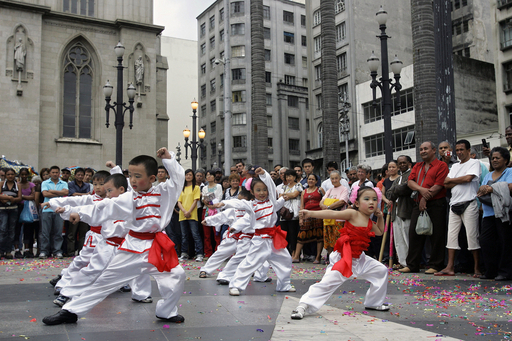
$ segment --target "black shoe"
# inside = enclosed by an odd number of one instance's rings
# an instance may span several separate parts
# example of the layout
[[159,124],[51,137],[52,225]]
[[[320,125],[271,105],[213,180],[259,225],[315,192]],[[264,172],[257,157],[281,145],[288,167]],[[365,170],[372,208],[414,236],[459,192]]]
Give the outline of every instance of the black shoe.
[[183,316],[178,314],[179,315],[174,316],[170,318],[164,318],[157,316],[156,317],[167,322],[176,323],[183,323],[185,320]]
[[76,323],[78,318],[76,314],[70,312],[62,309],[57,313],[53,315],[44,317],[42,321],[47,325],[56,325],[66,323]]
[[267,278],[264,282],[268,282],[266,283],[272,282],[272,278],[268,277]]
[[54,295],[56,296],[60,295],[61,289],[62,288],[56,288],[54,291]]
[[494,278],[494,280],[499,281],[504,281],[508,279],[507,277],[500,275],[498,275],[498,276]]
[[59,276],[55,277],[49,281],[50,284],[55,287],[55,286],[59,281],[62,277],[61,275],[57,275]]
[[128,285],[126,285],[122,287],[119,290],[122,292],[131,292],[131,287]]
[[15,251],[14,258],[19,259],[23,258],[23,254],[18,250],[19,251]]
[[223,285],[229,285],[229,281],[223,279],[219,279],[217,280],[218,284]]
[[23,255],[24,255],[24,258],[34,258],[34,255],[32,251],[25,251]]
[[9,252],[5,254],[4,257],[6,259],[13,259],[13,255]]

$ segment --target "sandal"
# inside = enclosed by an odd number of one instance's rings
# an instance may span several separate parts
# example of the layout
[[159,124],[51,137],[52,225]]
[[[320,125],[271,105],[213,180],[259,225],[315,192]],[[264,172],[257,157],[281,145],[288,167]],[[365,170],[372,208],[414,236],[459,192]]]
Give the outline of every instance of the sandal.
[[320,264],[320,261],[318,260],[316,260],[312,263],[315,264]]
[[207,278],[207,273],[205,271],[201,271],[199,275],[199,278]]

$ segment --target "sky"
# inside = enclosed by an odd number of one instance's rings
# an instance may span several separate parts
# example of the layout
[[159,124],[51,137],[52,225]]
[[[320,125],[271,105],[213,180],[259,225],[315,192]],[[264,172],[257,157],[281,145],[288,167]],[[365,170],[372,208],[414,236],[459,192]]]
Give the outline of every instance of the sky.
[[154,0],[154,24],[165,26],[165,29],[162,35],[167,36],[191,40],[197,40],[197,22],[196,17],[209,7],[216,0]]

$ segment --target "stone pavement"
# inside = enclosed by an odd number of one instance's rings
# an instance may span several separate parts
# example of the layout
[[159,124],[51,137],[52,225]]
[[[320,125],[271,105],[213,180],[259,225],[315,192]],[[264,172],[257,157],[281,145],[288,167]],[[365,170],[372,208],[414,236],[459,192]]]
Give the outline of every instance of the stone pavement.
[[292,282],[297,288],[297,293],[275,293],[275,283],[251,283],[240,297],[230,297],[226,286],[216,285],[215,277],[198,279],[200,263],[190,261],[182,264],[187,273],[187,280],[179,308],[186,321],[179,325],[162,322],[155,318],[154,309],[159,296],[155,281],[153,287],[154,304],[133,303],[129,293],[115,292],[75,324],[45,326],[40,319],[56,312],[60,309],[51,302],[55,297],[49,281],[71,262],[67,259],[0,261],[0,339],[23,340],[131,340],[271,340],[279,341],[300,340],[495,340],[510,339],[512,330],[512,282],[478,281],[467,275],[440,278],[421,274],[402,275],[392,272],[389,277],[388,301],[393,306],[389,312],[365,311],[362,302],[369,283],[355,279],[348,282],[337,291],[318,313],[306,316],[303,320],[290,320],[290,314],[310,285],[321,279],[325,267],[308,263],[293,264]]

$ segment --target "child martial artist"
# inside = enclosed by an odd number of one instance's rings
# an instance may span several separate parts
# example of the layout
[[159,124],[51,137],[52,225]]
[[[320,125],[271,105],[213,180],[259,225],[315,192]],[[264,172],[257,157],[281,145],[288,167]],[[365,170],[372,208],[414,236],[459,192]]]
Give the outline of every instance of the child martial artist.
[[[359,279],[365,279],[371,283],[364,302],[367,310],[374,310],[385,311],[390,309],[384,302],[387,290],[387,282],[388,271],[384,265],[371,257],[365,255],[363,251],[367,249],[370,242],[370,237],[383,234],[384,226],[383,215],[378,206],[381,196],[380,190],[363,186],[353,190],[350,198],[356,208],[342,211],[315,211],[301,210],[300,213],[303,219],[309,218],[326,219],[340,219],[345,220],[345,226],[340,230],[341,236],[337,241],[334,250],[330,255],[330,263],[321,281],[312,285],[302,297],[298,306],[291,314],[291,319],[302,319],[306,312],[310,314],[316,312],[329,298],[339,286],[349,279],[355,277]],[[373,214],[378,217],[376,224],[369,217]]]
[[292,259],[286,247],[286,232],[275,226],[277,219],[276,213],[284,203],[284,199],[280,198],[280,200],[276,199],[277,194],[275,185],[269,174],[259,166],[255,172],[260,178],[253,178],[251,184],[251,193],[255,196],[255,200],[249,203],[242,200],[229,200],[219,203],[220,207],[244,209],[252,216],[251,223],[255,231],[249,250],[246,257],[239,265],[232,279],[229,284],[229,294],[233,296],[239,296],[241,290],[245,290],[253,273],[257,271],[264,263],[265,261],[269,262],[276,274],[277,278],[276,291],[296,292],[296,290],[290,283],[290,278],[292,266]]
[[76,322],[79,316],[83,316],[110,294],[114,292],[123,284],[132,280],[142,274],[149,274],[155,278],[162,299],[156,305],[156,317],[168,322],[179,323],[184,322],[184,317],[178,314],[177,304],[184,288],[185,272],[179,264],[174,245],[167,235],[161,232],[169,224],[173,209],[181,192],[184,181],[184,171],[175,158],[166,148],[160,148],[157,153],[169,174],[169,179],[153,187],[156,178],[158,165],[153,157],[142,155],[131,160],[129,164],[129,177],[133,191],[125,193],[116,198],[104,200],[93,205],[81,206],[78,213],[71,213],[70,218],[72,222],[82,220],[93,225],[105,223],[110,220],[124,220],[130,229],[110,264],[94,283],[79,296],[66,303],[58,313],[44,318],[43,322],[48,325]]
[[[118,220],[105,222],[105,228],[100,228],[101,236],[96,244],[91,258],[89,264],[74,275],[70,283],[62,288],[59,296],[52,302],[61,307],[72,297],[78,296],[93,283],[105,269],[113,258],[118,247],[122,242],[128,231],[123,220]],[[133,280],[132,287],[132,300],[142,303],[151,303],[151,281],[149,275],[145,274],[140,276]],[[128,183],[125,176],[120,173],[110,175],[105,180],[104,188],[107,198],[112,198],[117,197],[125,192],[128,187]],[[60,213],[63,219],[68,220],[71,211],[69,206],[55,208],[56,213]],[[50,205],[55,206],[51,198]],[[114,167],[111,172],[117,172]]]

